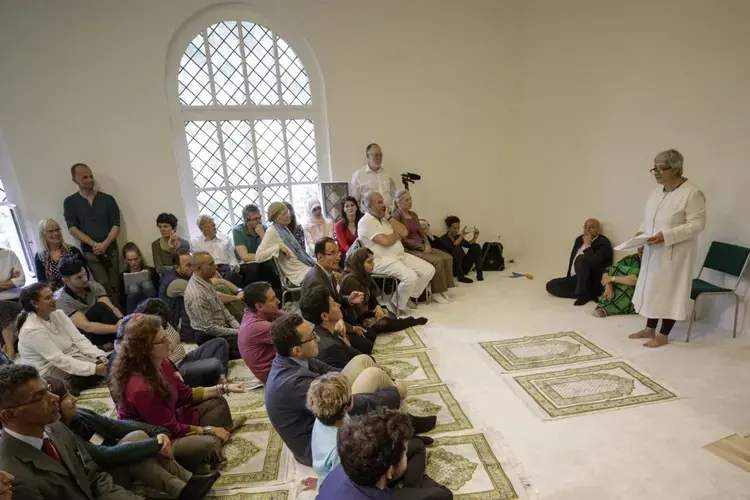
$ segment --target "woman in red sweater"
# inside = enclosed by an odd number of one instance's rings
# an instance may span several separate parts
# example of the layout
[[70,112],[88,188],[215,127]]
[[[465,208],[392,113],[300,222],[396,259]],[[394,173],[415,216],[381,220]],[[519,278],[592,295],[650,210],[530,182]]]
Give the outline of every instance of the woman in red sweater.
[[336,237],[343,260],[352,244],[357,240],[357,226],[359,221],[363,216],[356,199],[348,195],[342,200],[340,209],[341,215],[334,228]]
[[169,351],[168,341],[159,318],[151,315],[134,314],[124,318],[124,332],[111,373],[110,390],[117,407],[119,419],[139,421],[166,428],[172,437],[174,457],[182,466],[194,473],[204,474],[215,468],[222,461],[221,446],[229,440],[230,432],[244,424],[245,418],[232,419],[229,407],[223,395],[233,392],[245,392],[240,384],[222,384],[211,387],[191,387],[185,384],[168,359]]

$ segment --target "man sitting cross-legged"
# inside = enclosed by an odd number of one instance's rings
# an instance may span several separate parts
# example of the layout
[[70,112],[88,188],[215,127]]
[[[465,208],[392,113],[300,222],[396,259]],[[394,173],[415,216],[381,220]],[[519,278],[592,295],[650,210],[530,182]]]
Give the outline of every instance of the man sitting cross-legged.
[[[314,333],[312,325],[296,314],[287,314],[272,323],[271,332],[277,354],[268,377],[265,392],[266,408],[272,425],[300,463],[312,466],[311,439],[315,417],[306,406],[306,396],[312,381],[320,375],[339,370],[316,359],[318,352],[318,336]],[[379,368],[375,368],[372,359],[366,356],[358,356],[342,372],[352,384],[354,404],[350,414],[366,413],[380,406],[398,408],[405,393],[401,394],[399,389]],[[436,422],[435,417],[411,417],[418,432],[427,432],[433,428]]]
[[239,359],[240,355],[237,342],[239,323],[223,305],[211,281],[216,273],[216,266],[211,255],[206,252],[196,252],[193,256],[193,274],[185,290],[184,298],[186,310],[192,326],[196,333],[196,340],[199,345],[215,337],[223,337],[230,346],[230,359]]
[[575,240],[571,253],[566,277],[553,279],[547,283],[546,288],[551,295],[564,298],[576,298],[574,305],[580,306],[598,298],[604,289],[601,283],[602,275],[613,262],[613,251],[610,241],[605,236],[600,234],[600,222],[595,219],[587,219],[584,224],[584,233]]
[[271,334],[271,323],[283,315],[279,308],[279,301],[271,285],[266,282],[255,282],[244,288],[244,300],[247,307],[239,329],[238,340],[239,349],[245,364],[250,370],[262,383],[266,383],[271,366],[276,354]]
[[79,259],[67,257],[60,262],[58,269],[65,285],[55,292],[54,296],[58,308],[68,315],[76,327],[96,346],[106,351],[112,350],[118,324],[123,316],[119,309],[112,303],[103,286],[94,281],[89,281],[87,271]]
[[336,302],[328,290],[321,286],[315,286],[303,295],[299,303],[300,311],[304,319],[314,324],[314,332],[319,338],[319,348],[318,359],[336,368],[343,370],[349,362],[363,353],[356,348],[351,341],[353,337],[348,335],[343,327],[341,306]]
[[0,365],[0,422],[3,428],[0,444],[0,470],[13,475],[12,498],[22,500],[64,499],[113,500],[131,500],[143,498],[114,484],[112,477],[101,469],[92,459],[86,449],[79,444],[75,435],[60,420],[59,397],[50,392],[47,382],[40,377],[36,369],[27,365]]
[[316,265],[309,270],[302,283],[302,290],[301,297],[305,297],[313,287],[321,286],[327,289],[334,301],[341,305],[343,316],[342,320],[353,346],[362,353],[371,354],[377,333],[373,329],[356,326],[357,318],[353,306],[360,304],[364,301],[364,293],[356,291],[344,296],[339,294],[336,280],[333,274],[339,268],[341,256],[337,242],[333,238],[325,237],[317,241],[314,246]]

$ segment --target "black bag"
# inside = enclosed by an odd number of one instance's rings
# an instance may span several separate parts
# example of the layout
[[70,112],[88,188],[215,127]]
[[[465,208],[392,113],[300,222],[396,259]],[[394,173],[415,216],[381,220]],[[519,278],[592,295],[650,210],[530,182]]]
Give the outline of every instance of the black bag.
[[485,271],[503,271],[505,268],[505,263],[503,255],[503,247],[501,243],[497,242],[484,242],[482,249],[482,269]]

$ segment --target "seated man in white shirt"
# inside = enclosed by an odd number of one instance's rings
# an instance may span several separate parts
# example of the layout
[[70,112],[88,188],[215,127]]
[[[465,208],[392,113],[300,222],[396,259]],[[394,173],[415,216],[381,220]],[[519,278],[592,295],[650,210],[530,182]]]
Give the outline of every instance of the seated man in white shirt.
[[236,257],[234,246],[230,236],[218,233],[214,219],[207,215],[200,215],[197,220],[197,226],[201,231],[202,235],[192,241],[192,250],[195,252],[208,252],[213,258],[219,273],[222,277],[238,287],[243,287],[242,275],[240,273],[240,264]]
[[383,197],[385,204],[387,213],[393,205],[396,190],[396,186],[388,171],[382,165],[383,155],[382,150],[378,144],[373,143],[366,146],[366,162],[365,166],[355,171],[351,179],[350,188],[351,194],[358,202],[361,207],[366,207],[365,197],[372,192],[379,192]]
[[383,197],[378,191],[372,191],[365,198],[367,211],[358,224],[358,237],[364,246],[373,252],[375,260],[374,273],[395,277],[399,280],[398,291],[398,302],[393,298],[388,305],[392,312],[397,315],[406,309],[410,297],[416,299],[421,295],[435,274],[435,267],[423,260],[405,252],[401,240],[407,233],[406,228],[397,221],[385,218],[386,211]]

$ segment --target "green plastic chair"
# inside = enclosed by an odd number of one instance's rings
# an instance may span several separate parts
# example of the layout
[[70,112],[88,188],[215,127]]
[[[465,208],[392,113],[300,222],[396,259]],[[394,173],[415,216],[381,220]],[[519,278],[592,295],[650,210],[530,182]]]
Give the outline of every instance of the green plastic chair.
[[[750,255],[750,249],[736,245],[720,242],[712,242],[709,250],[697,278],[693,280],[691,291],[691,297],[694,301],[693,309],[685,342],[689,342],[692,327],[695,317],[698,298],[705,295],[732,295],[736,298],[733,333],[733,338],[736,338],[737,325],[740,297],[736,292],[744,272],[747,266]],[[737,278],[734,288],[719,287],[700,279],[703,269],[711,269]]]

